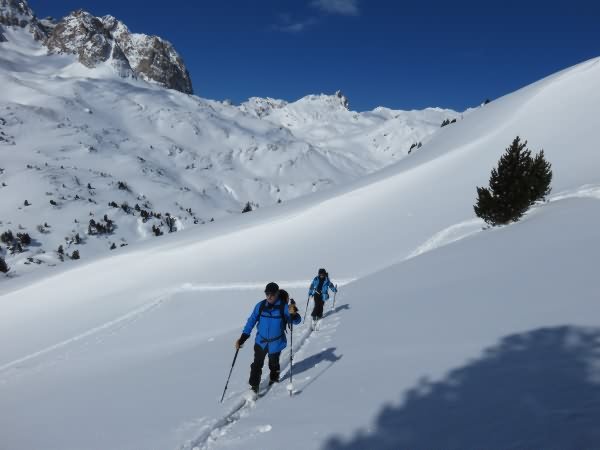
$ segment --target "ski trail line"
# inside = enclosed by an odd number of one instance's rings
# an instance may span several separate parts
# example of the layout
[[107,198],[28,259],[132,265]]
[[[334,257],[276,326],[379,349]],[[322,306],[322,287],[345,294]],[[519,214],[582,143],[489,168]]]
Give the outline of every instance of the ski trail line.
[[[217,434],[234,425],[237,421],[241,419],[244,413],[249,411],[256,402],[244,399],[243,394],[239,398],[224,416],[216,420],[210,425],[197,437],[188,441],[180,447],[180,450],[207,450],[210,438],[215,434]],[[313,333],[312,327],[309,325],[307,330],[300,334],[300,338],[294,339],[294,354],[300,352],[307,340]],[[282,380],[285,380],[289,367],[289,346],[280,355]],[[259,393],[268,387],[268,374],[261,381]],[[329,309],[324,315],[323,320],[337,311]]]
[[169,296],[164,295],[154,300],[139,307],[113,320],[104,323],[75,336],[40,350],[4,364],[0,368],[1,373],[13,367],[65,347],[69,345],[83,340],[97,333],[133,319],[144,313],[148,312],[162,304]]

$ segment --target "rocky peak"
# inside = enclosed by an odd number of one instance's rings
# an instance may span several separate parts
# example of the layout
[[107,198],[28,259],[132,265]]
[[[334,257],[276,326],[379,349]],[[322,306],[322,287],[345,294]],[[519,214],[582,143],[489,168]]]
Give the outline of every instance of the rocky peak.
[[245,102],[240,105],[240,110],[244,112],[255,116],[261,118],[270,114],[273,110],[280,109],[284,107],[288,104],[286,101],[272,98],[251,97]]
[[98,18],[83,10],[73,12],[57,22],[50,18],[38,21],[26,0],[0,0],[0,42],[7,40],[2,33],[2,26],[27,27],[36,39],[45,43],[50,53],[63,53],[76,55],[81,63],[87,67],[93,68],[103,63],[109,63],[122,78],[132,76],[189,94],[193,93],[191,79],[182,59],[171,44],[159,37],[131,33],[127,26],[112,16]]
[[38,22],[32,10],[29,6],[26,0],[0,0],[0,42],[4,41],[5,39],[2,33],[2,26],[13,27],[27,28],[36,40],[43,41],[46,37],[46,31],[42,24]]
[[131,33],[123,23],[112,16],[96,17],[84,11],[79,10],[63,18],[50,33],[47,42],[50,52],[76,54],[82,64],[92,68],[103,62],[109,61],[121,76],[134,76],[186,93],[193,93],[191,79],[183,61],[170,43],[158,37]]
[[348,110],[349,108],[349,101],[347,97],[340,91],[342,90],[339,90],[335,92],[335,97],[337,97],[344,108]]
[[51,53],[68,53],[77,55],[80,62],[87,67],[92,68],[108,60],[120,76],[132,76],[133,72],[127,60],[120,49],[115,44],[110,34],[105,28],[101,20],[82,10],[78,10],[70,14],[57,23],[50,33],[46,42],[47,47]]

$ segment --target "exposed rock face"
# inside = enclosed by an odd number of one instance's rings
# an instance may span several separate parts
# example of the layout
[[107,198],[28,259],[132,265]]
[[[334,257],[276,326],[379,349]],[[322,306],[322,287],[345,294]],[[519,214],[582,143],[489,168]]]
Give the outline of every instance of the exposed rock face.
[[134,75],[123,53],[115,44],[109,32],[105,29],[101,20],[84,11],[79,10],[62,19],[54,28],[48,37],[46,44],[50,52],[76,54],[80,62],[87,67],[92,68],[103,62],[108,61],[116,68],[121,76]]
[[28,29],[36,40],[41,41],[45,40],[46,36],[46,32],[43,27],[36,18],[32,10],[29,6],[26,0],[0,0],[0,42],[7,40],[2,33],[2,25],[7,26],[14,26]]
[[49,18],[38,21],[26,0],[0,0],[0,42],[7,40],[2,32],[2,26],[17,26],[23,28],[28,27],[36,40],[43,41],[51,53],[65,53],[77,55],[80,62],[87,67],[93,68],[107,61],[121,77],[135,76],[154,83],[189,94],[193,93],[191,79],[182,59],[170,43],[158,37],[131,33],[124,24],[111,16],[98,18],[83,10],[75,11],[58,22]]
[[121,76],[135,75],[147,81],[156,83],[186,93],[193,93],[190,76],[182,60],[171,44],[158,37],[131,33],[124,24],[111,16],[101,18],[95,17],[85,11],[79,10],[62,19],[51,32],[47,41],[50,52],[76,54],[83,65],[92,68],[103,62],[109,61]]
[[345,109],[349,109],[349,101],[347,97],[339,90],[337,91],[336,91],[335,95],[339,100],[341,104]]
[[131,33],[123,23],[111,16],[106,16],[102,18],[105,29],[109,31],[111,35],[123,52],[136,74],[147,81],[153,81],[176,90],[187,93],[193,93],[191,79],[182,59],[170,43],[158,37]]

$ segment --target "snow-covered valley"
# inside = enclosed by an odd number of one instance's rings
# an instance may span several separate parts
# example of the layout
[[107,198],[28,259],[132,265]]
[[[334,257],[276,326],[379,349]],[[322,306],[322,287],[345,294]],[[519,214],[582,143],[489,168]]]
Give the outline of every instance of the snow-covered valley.
[[[18,276],[0,279],[0,449],[275,449],[594,448],[600,446],[600,292],[596,268],[600,249],[600,139],[596,120],[600,115],[600,57],[571,67],[463,115],[444,110],[350,112],[341,96],[310,96],[290,104],[259,98],[237,107],[84,68],[67,55],[48,55],[22,30],[7,29],[0,47],[0,84],[0,125],[6,142],[0,145],[2,229],[20,224],[29,231],[46,220],[50,233],[31,233],[50,263],[66,233],[80,233],[82,259],[31,273],[21,259],[35,251],[7,258]],[[304,315],[308,286],[318,267],[326,267],[339,289],[335,309],[329,300],[320,331],[311,331],[307,323],[294,328],[294,396],[288,396],[289,348],[282,354],[282,381],[256,402],[245,402],[252,345],[241,349],[223,405],[219,401],[241,329],[268,281],[276,281],[296,299]],[[489,229],[474,215],[475,187],[484,185],[503,151],[518,134],[535,150],[543,149],[555,173],[548,201],[536,204],[519,223]],[[138,214],[107,206],[113,200],[119,205],[149,202],[153,211],[176,215],[178,231],[154,238],[149,229],[159,218],[143,223]],[[118,225],[113,235],[87,236],[88,220],[107,214]],[[249,214],[238,214],[247,200],[262,205]],[[130,245],[103,252],[118,236]],[[449,117],[458,122],[440,129],[439,123]],[[193,209],[188,219],[177,207]],[[415,141],[424,145],[407,154]]]

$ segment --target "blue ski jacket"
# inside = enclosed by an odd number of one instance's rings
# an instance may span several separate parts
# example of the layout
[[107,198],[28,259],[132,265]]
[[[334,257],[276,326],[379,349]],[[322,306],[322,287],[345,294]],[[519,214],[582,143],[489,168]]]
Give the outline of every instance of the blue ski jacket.
[[[286,330],[286,325],[290,323],[297,325],[302,321],[299,313],[294,314],[293,317],[290,315],[288,305],[279,299],[271,306],[265,299],[256,304],[243,330],[243,334],[250,336],[254,327],[258,324],[255,343],[264,349],[268,346],[268,351],[270,354],[280,352],[287,347]],[[281,314],[282,310],[285,317],[285,321],[282,320]]]
[[[333,292],[337,292],[337,288],[333,284],[329,278],[330,277],[326,277],[323,283],[322,292],[321,291],[323,301],[327,301],[329,297],[328,291],[330,288]],[[317,275],[312,282],[309,288],[308,295],[312,296],[316,293],[319,282],[319,278]]]

